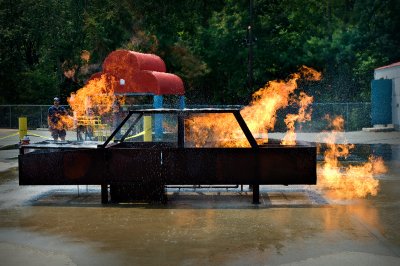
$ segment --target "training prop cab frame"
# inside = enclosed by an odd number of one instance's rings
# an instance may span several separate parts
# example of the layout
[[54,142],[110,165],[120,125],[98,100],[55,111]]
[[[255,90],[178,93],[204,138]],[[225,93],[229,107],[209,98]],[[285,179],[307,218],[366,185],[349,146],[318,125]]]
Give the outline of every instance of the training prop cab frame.
[[[281,145],[278,141],[259,145],[251,133],[241,114],[239,109],[144,109],[142,110],[131,110],[125,118],[105,142],[99,145],[87,145],[75,142],[58,143],[51,141],[25,145],[21,145],[19,159],[19,185],[101,185],[102,203],[117,202],[132,202],[166,201],[165,186],[170,185],[252,185],[254,205],[259,203],[259,185],[296,185],[303,184],[312,185],[317,183],[316,170],[316,146],[310,143],[300,142],[295,145]],[[185,142],[185,120],[194,115],[232,113],[250,145],[250,148],[201,147],[197,148]],[[177,117],[177,135],[174,142],[135,142],[127,141],[129,134],[142,117],[155,114],[172,115]],[[127,130],[118,141],[113,140],[123,127]]]

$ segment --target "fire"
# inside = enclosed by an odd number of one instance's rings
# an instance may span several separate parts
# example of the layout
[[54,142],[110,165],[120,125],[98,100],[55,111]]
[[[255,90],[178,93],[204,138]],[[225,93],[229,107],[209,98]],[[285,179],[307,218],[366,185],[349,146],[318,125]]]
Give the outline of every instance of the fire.
[[[277,111],[291,104],[299,106],[298,114],[288,114],[285,119],[288,130],[281,143],[283,145],[294,145],[296,141],[295,124],[311,120],[311,110],[310,106],[314,98],[301,91],[296,97],[295,91],[298,87],[297,82],[301,77],[311,80],[318,80],[322,77],[320,73],[310,68],[302,67],[300,73],[292,74],[287,81],[271,81],[262,88],[253,94],[253,98],[249,105],[241,110],[241,114],[253,135],[258,134],[267,135],[269,131],[274,129]],[[328,146],[324,154],[325,160],[318,170],[318,187],[332,190],[337,197],[344,198],[364,197],[368,195],[377,195],[379,182],[374,176],[385,173],[387,170],[382,159],[370,156],[366,163],[355,165],[344,165],[339,161],[339,157],[346,158],[355,146],[350,144],[335,144],[343,138],[344,122],[343,117],[338,117],[330,121],[333,129],[329,134],[325,134],[323,141]],[[188,140],[193,142],[197,148],[212,144],[216,146],[231,147],[248,147],[249,145],[243,137],[239,135],[240,130],[233,116],[223,115],[205,115],[193,117],[187,121],[186,134]],[[218,141],[213,140],[217,136],[219,137]]]
[[286,134],[281,143],[281,144],[286,145],[295,145],[296,143],[295,123],[296,121],[301,123],[303,122],[310,121],[311,119],[311,114],[312,108],[311,110],[310,105],[313,101],[313,97],[309,96],[305,93],[300,91],[300,95],[296,101],[300,108],[298,114],[288,114],[285,119],[284,121],[287,126],[288,130]]
[[62,117],[62,122],[69,128],[73,128],[74,123],[73,121],[78,117],[86,116],[89,117],[101,116],[112,111],[113,106],[116,101],[123,102],[123,99],[119,99],[115,96],[114,91],[115,82],[114,78],[104,75],[99,78],[95,78],[89,81],[85,86],[80,89],[75,93],[72,93],[70,97],[68,98],[68,102],[72,110],[74,117],[66,116]]
[[218,135],[219,139],[219,142],[214,144],[217,145],[226,146],[230,145],[225,141],[233,135],[232,130],[223,130],[223,124],[225,124],[228,128],[232,129],[237,130],[237,127],[233,124],[235,123],[234,118],[229,115],[225,114],[220,114],[218,115],[203,115],[195,116],[190,119],[185,120],[185,133],[187,141],[193,142],[196,147],[202,147],[206,146],[210,142],[214,143],[214,137]]
[[[267,136],[269,130],[273,130],[276,122],[276,112],[280,109],[287,107],[291,103],[298,103],[300,107],[299,114],[294,118],[290,118],[293,122],[293,133],[294,131],[294,121],[305,121],[310,118],[310,114],[306,112],[307,108],[312,101],[311,97],[302,92],[297,99],[294,93],[298,86],[297,81],[302,77],[308,80],[318,80],[322,77],[320,73],[310,68],[302,66],[299,73],[292,74],[287,81],[278,80],[270,81],[262,88],[253,94],[253,98],[249,105],[241,110],[241,114],[253,135],[260,134]],[[233,116],[224,114],[218,115],[204,115],[194,117],[187,121],[187,130],[186,135],[187,140],[192,141],[197,147],[201,147],[212,142],[215,146],[234,147],[249,147],[249,144],[241,132],[237,123]],[[295,140],[292,134],[291,144]],[[218,140],[214,141],[216,136],[218,136]],[[262,141],[267,142],[267,137]]]
[[344,166],[339,160],[340,156],[346,158],[354,147],[354,145],[345,143],[343,144],[334,144],[337,142],[342,140],[343,138],[344,119],[339,116],[332,120],[331,123],[333,130],[328,134],[323,137],[323,142],[326,142],[327,148],[324,154],[324,161],[318,170],[318,187],[324,189],[329,189],[333,191],[334,196],[343,199],[348,199],[364,197],[368,195],[374,196],[378,193],[379,182],[374,176],[385,173],[387,169],[382,159],[371,156],[365,164]]
[[74,121],[73,117],[72,117],[68,115],[63,115],[65,116],[60,116],[60,118],[57,124],[58,129],[59,128],[70,129],[74,127]]
[[51,125],[51,127],[59,130],[66,129],[70,129],[74,127],[74,121],[73,117],[72,117],[67,114],[62,115],[58,114],[56,114],[54,115],[58,118],[56,123],[49,121],[49,122]]
[[71,98],[68,98],[68,102],[70,106],[77,116],[81,116],[90,114],[95,115],[101,115],[110,112],[112,108],[114,102],[116,98],[114,94],[114,79],[109,80],[104,74],[98,79],[93,79],[88,82],[84,87],[80,89],[75,93],[71,94]]

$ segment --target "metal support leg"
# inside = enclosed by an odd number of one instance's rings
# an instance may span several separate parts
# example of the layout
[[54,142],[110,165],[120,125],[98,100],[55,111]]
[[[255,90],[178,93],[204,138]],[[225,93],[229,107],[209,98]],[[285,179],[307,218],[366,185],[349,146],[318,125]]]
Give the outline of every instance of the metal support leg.
[[[253,198],[253,204],[260,204],[260,199],[259,201],[260,193],[259,191],[260,187],[260,161],[257,160],[256,165],[257,173],[254,177],[252,184]],[[255,149],[255,150],[258,155],[259,150],[260,149]]]
[[182,114],[178,114],[178,148],[184,148],[185,144],[185,128],[184,121],[185,123],[184,115]]
[[107,184],[102,184],[101,187],[101,203],[103,204],[107,204],[108,202],[108,188]]
[[259,197],[259,184],[254,184],[253,187],[253,204],[260,204]]

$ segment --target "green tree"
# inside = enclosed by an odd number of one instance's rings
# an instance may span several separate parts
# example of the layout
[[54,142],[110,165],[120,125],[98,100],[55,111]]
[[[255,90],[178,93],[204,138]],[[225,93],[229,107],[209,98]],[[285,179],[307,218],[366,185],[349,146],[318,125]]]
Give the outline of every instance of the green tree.
[[[230,104],[246,104],[253,92],[270,80],[284,78],[298,69],[302,65],[307,65],[323,72],[324,80],[317,84],[301,84],[314,97],[316,101],[368,101],[373,69],[400,60],[400,34],[398,30],[400,23],[400,2],[396,0],[284,0],[278,1],[254,0],[254,34],[257,39],[254,48],[254,84],[251,88],[248,83],[248,47],[245,42],[249,22],[249,1],[220,0],[216,1],[181,0],[173,1],[124,0],[116,2],[109,0],[88,1],[84,0],[36,0],[0,0],[0,103],[48,103],[52,96],[59,94],[66,95],[80,87],[92,73],[100,70],[103,60],[111,51],[121,48],[157,54],[165,60],[168,71],[180,75],[184,81],[189,103]],[[82,50],[91,55],[89,62],[81,59]]]

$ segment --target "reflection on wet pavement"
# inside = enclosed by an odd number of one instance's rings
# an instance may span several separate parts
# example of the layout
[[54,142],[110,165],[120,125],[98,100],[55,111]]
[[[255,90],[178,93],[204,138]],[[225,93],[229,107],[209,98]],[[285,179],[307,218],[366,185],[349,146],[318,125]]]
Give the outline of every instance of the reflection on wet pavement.
[[[56,265],[220,265],[360,265],[380,263],[378,265],[400,265],[400,228],[398,222],[400,215],[400,195],[399,146],[390,146],[389,172],[380,178],[380,190],[377,196],[354,200],[338,200],[330,197],[328,191],[318,192],[312,187],[266,187],[261,190],[262,202],[259,206],[251,205],[251,192],[203,190],[181,192],[169,189],[168,196],[170,201],[167,205],[155,204],[121,204],[104,207],[100,203],[99,188],[81,186],[79,197],[76,187],[18,187],[17,174],[15,170],[7,172],[7,178],[0,182],[0,256],[17,257],[21,260],[7,260],[22,265],[24,255],[39,262]],[[389,152],[386,147],[381,153]]]

